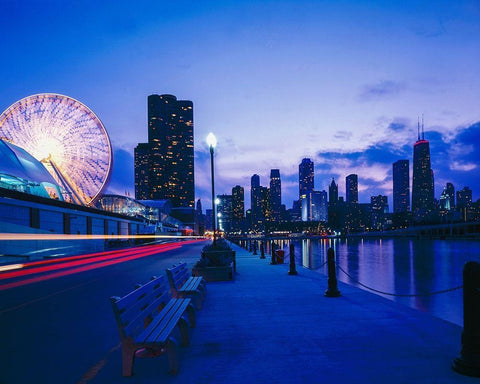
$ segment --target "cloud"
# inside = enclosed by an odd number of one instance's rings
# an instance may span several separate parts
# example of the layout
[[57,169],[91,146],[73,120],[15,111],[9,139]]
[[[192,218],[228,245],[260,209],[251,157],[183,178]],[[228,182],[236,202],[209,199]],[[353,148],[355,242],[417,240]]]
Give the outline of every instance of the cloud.
[[480,143],[480,121],[461,130],[453,141],[452,146],[455,147],[459,147],[460,151],[457,151],[458,155],[463,157],[465,161],[476,163],[476,164],[480,163],[480,148],[478,144]]
[[341,140],[346,141],[350,140],[352,136],[353,135],[351,131],[339,131],[335,133],[334,138]]
[[409,130],[409,128],[407,124],[403,122],[396,121],[392,121],[388,126],[387,129],[391,131],[397,132],[401,132]]
[[390,80],[384,80],[374,84],[369,84],[362,86],[358,99],[363,102],[375,101],[384,99],[392,97],[400,93],[406,89],[406,85],[401,82],[397,82]]

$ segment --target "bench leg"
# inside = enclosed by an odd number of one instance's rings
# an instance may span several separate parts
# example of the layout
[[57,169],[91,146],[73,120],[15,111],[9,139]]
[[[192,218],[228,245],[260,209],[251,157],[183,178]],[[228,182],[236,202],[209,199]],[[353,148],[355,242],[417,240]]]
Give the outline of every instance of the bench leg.
[[204,301],[207,295],[207,291],[206,286],[205,284],[201,284],[200,283],[199,288],[202,294],[203,298]]
[[123,375],[124,377],[128,377],[133,375],[133,370],[135,355],[136,349],[132,347],[128,346],[122,346],[122,363]]
[[197,309],[202,309],[202,305],[203,299],[204,299],[201,291],[199,290],[197,290],[194,295]]
[[179,331],[180,329],[181,341],[181,345],[184,347],[188,346],[189,344],[188,323],[187,320],[186,320],[183,318],[181,318],[178,323]]
[[170,338],[167,342],[166,349],[167,347],[167,351],[169,366],[169,373],[173,375],[178,373],[178,349],[177,342],[172,338]]
[[194,306],[190,303],[187,308],[187,314],[191,329],[192,327],[193,329],[196,325],[196,317],[195,310]]

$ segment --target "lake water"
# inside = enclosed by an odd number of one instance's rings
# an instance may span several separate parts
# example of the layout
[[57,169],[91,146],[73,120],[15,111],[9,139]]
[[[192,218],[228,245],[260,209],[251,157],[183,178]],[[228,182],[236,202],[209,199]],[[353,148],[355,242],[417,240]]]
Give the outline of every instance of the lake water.
[[327,274],[326,258],[328,248],[334,248],[338,267],[337,274],[338,280],[367,289],[356,282],[358,282],[379,291],[396,294],[420,294],[414,297],[382,296],[454,323],[463,326],[463,290],[459,289],[445,293],[425,296],[421,295],[446,290],[463,285],[463,265],[470,260],[480,262],[480,240],[429,240],[407,239],[329,239],[327,240],[304,240],[295,243],[297,262],[320,273]]

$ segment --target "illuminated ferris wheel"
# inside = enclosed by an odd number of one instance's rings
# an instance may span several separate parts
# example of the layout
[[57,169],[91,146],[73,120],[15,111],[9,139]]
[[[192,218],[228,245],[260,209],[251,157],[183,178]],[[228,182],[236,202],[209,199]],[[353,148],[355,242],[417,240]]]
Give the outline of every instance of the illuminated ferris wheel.
[[25,150],[38,160],[42,162],[58,183],[65,190],[64,196],[65,200],[85,205],[92,205],[107,185],[111,173],[112,161],[112,149],[108,135],[101,121],[90,109],[80,102],[72,98],[57,94],[37,94],[25,98],[18,101],[5,110],[0,116],[0,136]]

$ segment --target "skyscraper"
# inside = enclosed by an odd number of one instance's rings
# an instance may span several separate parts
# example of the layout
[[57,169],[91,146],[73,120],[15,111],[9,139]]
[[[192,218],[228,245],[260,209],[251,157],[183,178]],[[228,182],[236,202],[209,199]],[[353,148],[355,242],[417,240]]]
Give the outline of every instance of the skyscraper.
[[224,195],[217,195],[218,202],[217,209],[217,217],[218,229],[227,233],[231,231],[232,217],[232,195],[222,194]]
[[199,199],[198,199],[196,204],[195,217],[195,233],[198,235],[203,235],[205,231],[205,217],[203,213],[202,208],[201,200]]
[[241,230],[243,226],[244,216],[244,188],[238,185],[232,188],[232,230]]
[[263,220],[269,221],[273,221],[272,220],[271,197],[270,188],[259,186],[260,191],[261,213],[260,220],[260,224],[262,224]]
[[386,222],[386,215],[388,212],[388,196],[377,195],[379,196],[371,196],[372,226],[376,230],[380,230],[384,229],[384,226]]
[[429,143],[424,137],[423,124],[422,125],[422,138],[420,138],[420,130],[419,128],[418,141],[414,144],[413,165],[412,200],[412,211],[414,214],[416,219],[423,219],[434,207],[434,184],[433,171],[431,167]]
[[329,187],[329,202],[330,204],[334,204],[338,202],[338,186],[335,182],[334,178],[332,178],[332,181]]
[[470,217],[469,218],[472,205],[472,190],[467,186],[466,186],[461,190],[456,191],[457,209],[461,213],[463,221],[468,221]]
[[304,158],[299,165],[299,198],[301,199],[306,193],[314,190],[314,163],[308,158]]
[[455,207],[455,188],[453,184],[449,182],[446,183],[445,192],[449,199],[450,209],[454,209]]
[[281,184],[280,173],[278,169],[272,169],[270,175],[270,199],[272,219],[277,222],[280,220],[281,204]]
[[346,177],[346,202],[349,203],[358,203],[358,176],[355,174],[351,174]]
[[314,220],[317,221],[322,221],[326,222],[328,219],[328,209],[327,192],[323,190],[321,191],[315,191],[314,194],[314,205],[315,203]]
[[260,179],[259,175],[255,174],[251,177],[251,220],[253,228],[257,228],[259,222],[262,218],[262,200],[260,183]]
[[394,213],[407,212],[410,210],[410,200],[409,177],[409,160],[397,160],[393,165],[393,209]]
[[194,147],[193,124],[193,105],[191,101],[179,100],[173,95],[149,95],[148,100],[148,128],[149,162],[149,171],[148,182],[150,199],[169,199],[174,207],[194,207]]
[[149,183],[149,158],[150,152],[148,143],[139,143],[134,150],[134,157],[135,179],[135,199],[140,200],[147,200],[150,198]]

